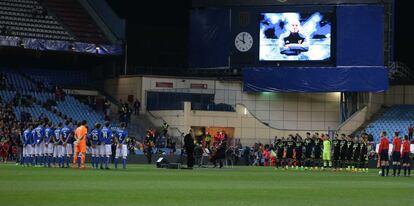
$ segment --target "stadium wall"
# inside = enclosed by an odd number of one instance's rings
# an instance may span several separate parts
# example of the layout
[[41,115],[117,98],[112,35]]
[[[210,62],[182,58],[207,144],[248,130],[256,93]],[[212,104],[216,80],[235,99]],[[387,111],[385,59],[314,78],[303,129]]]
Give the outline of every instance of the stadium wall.
[[[251,142],[259,138],[269,139],[277,135],[283,135],[294,132],[338,130],[350,134],[368,120],[384,106],[390,106],[394,104],[414,104],[414,85],[392,86],[386,92],[370,93],[367,106],[355,114],[343,124],[339,124],[339,113],[340,93],[250,93],[242,92],[242,83],[237,81],[225,81],[190,78],[181,78],[154,76],[136,76],[134,77],[124,77],[106,80],[104,86],[106,91],[115,98],[126,100],[130,94],[142,102],[142,111],[146,111],[146,91],[150,90],[198,93],[215,93],[215,103],[225,103],[235,106],[236,112],[191,111],[191,105],[187,110],[192,112],[178,111],[153,111],[153,115],[165,119],[172,127],[176,127],[185,132],[191,126],[224,126],[235,127],[237,136]],[[191,84],[206,84],[204,89],[192,89]],[[172,83],[172,88],[160,87],[160,83]],[[244,114],[244,107],[248,108],[248,116],[243,117],[237,115]]]
[[[180,131],[187,132],[192,126],[211,127],[230,127],[235,128],[234,138],[240,138],[243,145],[251,145],[255,142],[259,141],[263,143],[269,143],[273,140],[275,136],[281,137],[290,134],[298,133],[304,136],[307,131],[305,130],[281,130],[267,126],[254,117],[247,109],[245,114],[245,107],[241,104],[236,105],[235,112],[224,112],[202,111],[197,111],[191,110],[191,102],[184,102],[184,110],[173,110],[151,111],[152,114],[157,117],[161,117],[170,124],[171,127],[177,127]],[[318,130],[317,132],[326,132],[326,130]]]
[[[316,131],[320,131],[335,130],[339,125],[339,103],[340,93],[268,93],[264,92],[258,93],[247,93],[242,91],[242,83],[237,81],[225,81],[202,79],[193,79],[145,76],[143,77],[123,77],[116,79],[109,79],[105,81],[104,88],[109,94],[118,99],[127,99],[128,95],[133,95],[141,101],[142,111],[146,111],[146,91],[165,91],[195,93],[211,93],[215,94],[215,103],[223,103],[235,106],[239,104],[246,107],[248,111],[260,121],[272,128],[295,131],[297,130]],[[205,89],[198,89],[190,88],[192,84],[205,85]],[[162,87],[162,85],[170,85],[171,88]]]
[[[284,130],[300,130],[315,131],[335,129],[339,126],[339,93],[247,93],[242,91],[242,83],[235,81],[204,80],[196,79],[179,79],[152,77],[143,77],[142,84],[142,98],[143,108],[145,111],[145,91],[151,90],[178,91],[183,92],[206,93],[214,92],[215,96],[215,104],[223,103],[235,106],[237,104],[243,105],[259,120],[266,123],[271,127]],[[173,88],[158,88],[156,83],[165,82],[173,84]],[[206,84],[206,89],[191,89],[190,85],[195,83],[200,84]]]
[[271,127],[290,130],[306,130],[310,131],[317,130],[333,130],[337,128],[339,124],[339,113],[340,93],[336,92],[326,93],[305,93],[257,92],[247,93],[242,91],[242,84],[238,82],[224,82],[216,81],[216,88],[215,99],[216,103],[226,103],[231,105],[238,104],[245,105],[252,114],[257,117],[260,121],[265,122]]

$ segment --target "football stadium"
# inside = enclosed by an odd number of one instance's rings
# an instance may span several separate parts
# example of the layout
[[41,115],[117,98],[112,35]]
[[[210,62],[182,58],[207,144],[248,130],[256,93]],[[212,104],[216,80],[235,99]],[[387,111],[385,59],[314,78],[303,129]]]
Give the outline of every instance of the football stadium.
[[233,0],[131,1],[109,0],[0,0],[0,205],[250,205],[413,205],[414,178],[411,173],[414,154],[414,74],[409,44],[411,37],[409,1],[395,0]]

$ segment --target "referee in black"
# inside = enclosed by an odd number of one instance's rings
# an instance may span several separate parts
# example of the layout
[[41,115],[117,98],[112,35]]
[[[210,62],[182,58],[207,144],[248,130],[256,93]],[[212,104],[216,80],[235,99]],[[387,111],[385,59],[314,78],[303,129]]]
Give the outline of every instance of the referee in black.
[[187,167],[190,169],[192,169],[194,164],[194,150],[195,146],[193,137],[192,136],[192,130],[190,129],[188,134],[184,136],[184,148],[186,152],[187,156]]

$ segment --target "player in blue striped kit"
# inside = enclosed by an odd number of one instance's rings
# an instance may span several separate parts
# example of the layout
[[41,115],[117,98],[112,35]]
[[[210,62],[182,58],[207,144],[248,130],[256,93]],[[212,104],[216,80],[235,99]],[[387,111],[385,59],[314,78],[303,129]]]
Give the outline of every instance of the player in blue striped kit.
[[102,161],[100,157],[101,155],[101,148],[100,146],[103,138],[102,137],[102,133],[100,129],[101,125],[98,123],[96,123],[95,126],[94,130],[90,133],[91,149],[91,156],[92,156],[91,160],[92,168],[98,168],[99,162],[101,162],[101,168],[102,166]]
[[[32,140],[31,143],[32,147],[31,156],[31,162],[32,166],[36,166],[37,165],[36,152],[36,144],[38,140],[37,139],[36,132],[34,128],[31,131]],[[35,127],[37,127],[36,123],[34,126]]]
[[35,146],[34,148],[35,162],[35,166],[40,166],[44,163],[42,162],[43,152],[43,143],[44,133],[43,122],[41,121],[33,131],[34,131],[34,142]]
[[26,164],[28,167],[32,161],[32,157],[33,149],[32,145],[33,141],[32,131],[33,127],[31,124],[29,124],[27,129],[23,132],[23,164]]
[[115,159],[115,168],[117,168],[118,158],[118,157],[122,156],[123,169],[126,169],[126,164],[127,152],[127,147],[126,140],[128,136],[128,133],[125,127],[126,127],[126,125],[123,121],[120,126],[121,127],[116,130],[115,137],[116,137],[115,140],[117,144]]
[[58,165],[59,167],[63,167],[63,151],[61,137],[62,133],[61,132],[62,127],[62,123],[59,123],[57,127],[54,131],[53,140],[53,164],[55,168],[56,166],[56,160],[58,160]]
[[45,123],[42,121],[41,120],[37,128],[35,129],[38,141],[38,145],[37,143],[36,148],[37,149],[36,153],[38,156],[38,162],[40,166],[43,166],[45,162],[44,148],[45,142],[45,127],[44,129]]
[[53,152],[53,140],[54,132],[52,126],[52,122],[49,122],[45,130],[44,141],[44,146],[43,153],[45,157],[44,167],[51,167],[51,163]]
[[73,151],[71,142],[70,142],[73,135],[73,131],[71,127],[70,128],[71,124],[68,120],[67,122],[66,120],[65,125],[61,130],[62,136],[61,134],[62,147],[63,165],[64,165],[66,161],[66,166],[67,168],[71,167],[69,165],[71,158],[72,153],[73,155]]
[[[110,123],[109,122],[105,122],[105,126],[103,127],[101,131],[102,133],[102,141],[100,147],[101,145],[101,156],[105,162],[105,169],[109,169],[108,165],[110,156],[112,155],[112,147],[111,149],[112,137],[113,137],[111,129],[108,127],[110,127]],[[102,165],[101,164],[101,167],[102,169]],[[101,163],[102,164],[102,160]]]

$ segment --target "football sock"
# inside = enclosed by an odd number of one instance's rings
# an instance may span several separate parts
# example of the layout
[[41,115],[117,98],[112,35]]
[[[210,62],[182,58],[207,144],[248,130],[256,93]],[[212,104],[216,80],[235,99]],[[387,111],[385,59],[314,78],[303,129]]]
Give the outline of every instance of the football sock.
[[94,164],[95,157],[93,155],[91,158],[91,164],[93,169],[95,166],[95,162]]
[[68,155],[66,158],[66,166],[69,167],[70,159],[70,157]]
[[393,174],[395,177],[396,173],[397,165],[393,165]]
[[82,167],[81,166],[81,160],[82,159],[78,158],[77,159],[78,168]]

